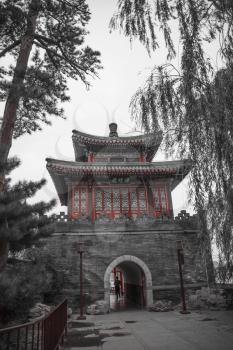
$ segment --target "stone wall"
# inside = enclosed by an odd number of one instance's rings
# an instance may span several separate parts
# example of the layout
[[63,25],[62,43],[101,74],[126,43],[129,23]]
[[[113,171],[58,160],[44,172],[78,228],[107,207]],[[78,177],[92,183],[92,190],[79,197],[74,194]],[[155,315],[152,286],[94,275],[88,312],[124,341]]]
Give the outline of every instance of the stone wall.
[[146,226],[142,229],[136,228],[116,227],[99,226],[94,228],[76,227],[75,224],[71,225],[67,223],[61,223],[56,226],[56,231],[51,237],[46,240],[46,249],[48,249],[53,260],[55,269],[63,273],[63,285],[62,296],[67,297],[74,305],[78,302],[79,288],[79,257],[75,243],[83,242],[85,250],[83,261],[84,277],[84,290],[86,294],[87,301],[93,301],[99,299],[103,299],[106,294],[106,290],[104,290],[104,276],[109,264],[119,257],[124,256],[130,256],[138,258],[147,266],[151,273],[152,281],[152,287],[154,298],[156,298],[160,295],[177,295],[179,288],[179,280],[177,260],[176,241],[182,240],[184,248],[184,255],[185,265],[183,266],[184,274],[184,281],[189,288],[206,285],[206,269],[201,257],[198,238],[198,231],[194,230],[186,230],[179,225],[174,223],[163,224],[152,227],[146,230]]

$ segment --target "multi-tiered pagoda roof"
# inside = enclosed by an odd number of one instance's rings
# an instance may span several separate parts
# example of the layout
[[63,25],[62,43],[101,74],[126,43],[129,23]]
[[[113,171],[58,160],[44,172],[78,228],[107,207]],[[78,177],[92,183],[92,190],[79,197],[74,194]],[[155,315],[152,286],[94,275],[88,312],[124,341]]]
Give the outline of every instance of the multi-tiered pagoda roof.
[[172,191],[188,173],[190,170],[191,164],[189,160],[154,162],[152,160],[156,153],[162,141],[162,133],[123,137],[118,136],[117,131],[117,125],[113,122],[110,126],[110,133],[108,137],[91,135],[73,129],[72,139],[75,153],[75,161],[66,161],[47,158],[47,168],[53,180],[62,205],[67,205],[68,197],[67,184],[77,179],[80,181],[83,179],[87,180],[102,177],[111,179],[120,177],[124,178],[133,176],[136,177],[150,179],[164,179],[169,178],[171,191]]
[[76,162],[83,155],[87,152],[91,152],[98,153],[105,151],[112,154],[121,153],[123,154],[124,152],[129,153],[129,150],[139,153],[145,153],[145,161],[151,162],[159,147],[161,143],[162,139],[162,133],[142,135],[137,136],[119,137],[117,133],[112,136],[105,137],[103,136],[98,136],[87,134],[73,129],[73,135],[72,137],[75,155]]

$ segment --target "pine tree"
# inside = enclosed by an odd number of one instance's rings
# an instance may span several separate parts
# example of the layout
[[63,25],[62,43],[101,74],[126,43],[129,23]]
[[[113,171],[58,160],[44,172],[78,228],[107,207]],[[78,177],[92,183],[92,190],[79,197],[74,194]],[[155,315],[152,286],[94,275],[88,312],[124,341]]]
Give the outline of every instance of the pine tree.
[[10,59],[15,61],[15,68],[11,65],[7,68],[0,67],[0,98],[6,101],[0,136],[0,158],[3,162],[7,159],[13,136],[17,137],[25,133],[30,133],[36,130],[40,130],[43,123],[50,124],[49,116],[53,116],[64,117],[63,109],[59,107],[59,102],[68,101],[67,90],[67,78],[79,79],[89,87],[88,76],[95,76],[100,67],[99,52],[93,50],[89,47],[83,47],[84,39],[87,33],[85,28],[90,18],[90,14],[86,0],[3,0],[0,4],[0,57],[7,55]]
[[[48,236],[52,231],[53,226],[52,221],[53,217],[48,217],[44,214],[53,208],[55,204],[55,200],[52,200],[47,203],[42,201],[34,204],[29,204],[27,200],[36,195],[34,194],[46,184],[44,179],[36,182],[30,181],[29,182],[21,181],[13,185],[9,184],[11,179],[7,178],[4,187],[4,191],[0,192],[0,234],[1,240],[5,243],[4,252],[7,252],[0,258],[0,271],[5,266],[9,249],[13,251],[19,251],[29,247],[34,244],[41,238]],[[15,157],[7,162],[1,169],[4,168],[5,173],[11,171],[19,166],[20,162]]]
[[[1,0],[0,5],[0,58],[8,55],[10,64],[8,68],[0,67],[0,100],[5,101],[5,106],[0,133],[0,162],[5,163],[7,160],[13,137],[15,137],[41,129],[43,123],[51,124],[50,116],[64,117],[64,112],[59,103],[70,100],[67,94],[67,79],[80,79],[88,88],[89,84],[88,78],[95,76],[100,68],[99,52],[83,46],[87,32],[85,28],[90,18],[90,12],[85,0]],[[7,242],[0,237],[0,258],[7,255]],[[4,173],[0,173],[0,191],[3,191],[4,183]],[[12,59],[16,64],[12,67]]]

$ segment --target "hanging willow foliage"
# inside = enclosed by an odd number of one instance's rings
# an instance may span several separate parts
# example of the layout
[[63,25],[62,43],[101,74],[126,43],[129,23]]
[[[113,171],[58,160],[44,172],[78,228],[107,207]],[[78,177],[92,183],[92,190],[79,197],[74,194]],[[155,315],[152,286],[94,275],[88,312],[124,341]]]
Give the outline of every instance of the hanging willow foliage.
[[[171,36],[171,20],[175,20],[179,23],[180,40],[182,45],[181,64],[177,70],[172,64],[157,66],[153,69],[144,86],[138,89],[131,101],[130,107],[132,116],[147,132],[152,129],[156,131],[162,129],[164,133],[164,139],[167,150],[178,149],[180,157],[190,157],[193,163],[191,174],[191,192],[200,221],[203,246],[208,254],[210,238],[214,240],[218,248],[220,265],[225,267],[223,281],[230,280],[233,276],[233,0],[118,0],[118,10],[112,19],[110,25],[112,29],[120,28],[132,40],[138,37],[149,52],[159,46],[156,35],[157,28],[162,29],[166,46],[168,50],[168,57],[172,58],[176,54]],[[211,42],[218,37],[220,42],[220,53],[222,57],[223,68],[215,73],[210,62],[204,53],[203,46],[205,40]]]

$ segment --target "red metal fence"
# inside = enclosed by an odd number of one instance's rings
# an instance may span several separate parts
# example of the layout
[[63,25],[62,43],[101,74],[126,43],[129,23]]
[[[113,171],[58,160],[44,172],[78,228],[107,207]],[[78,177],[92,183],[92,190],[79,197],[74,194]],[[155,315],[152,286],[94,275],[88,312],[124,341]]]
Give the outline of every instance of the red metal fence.
[[67,325],[67,300],[59,305],[53,310],[49,314],[42,318],[33,322],[23,324],[13,327],[2,329],[0,329],[0,349],[3,350],[58,350],[60,346],[62,346],[64,341],[64,337],[66,333]]

